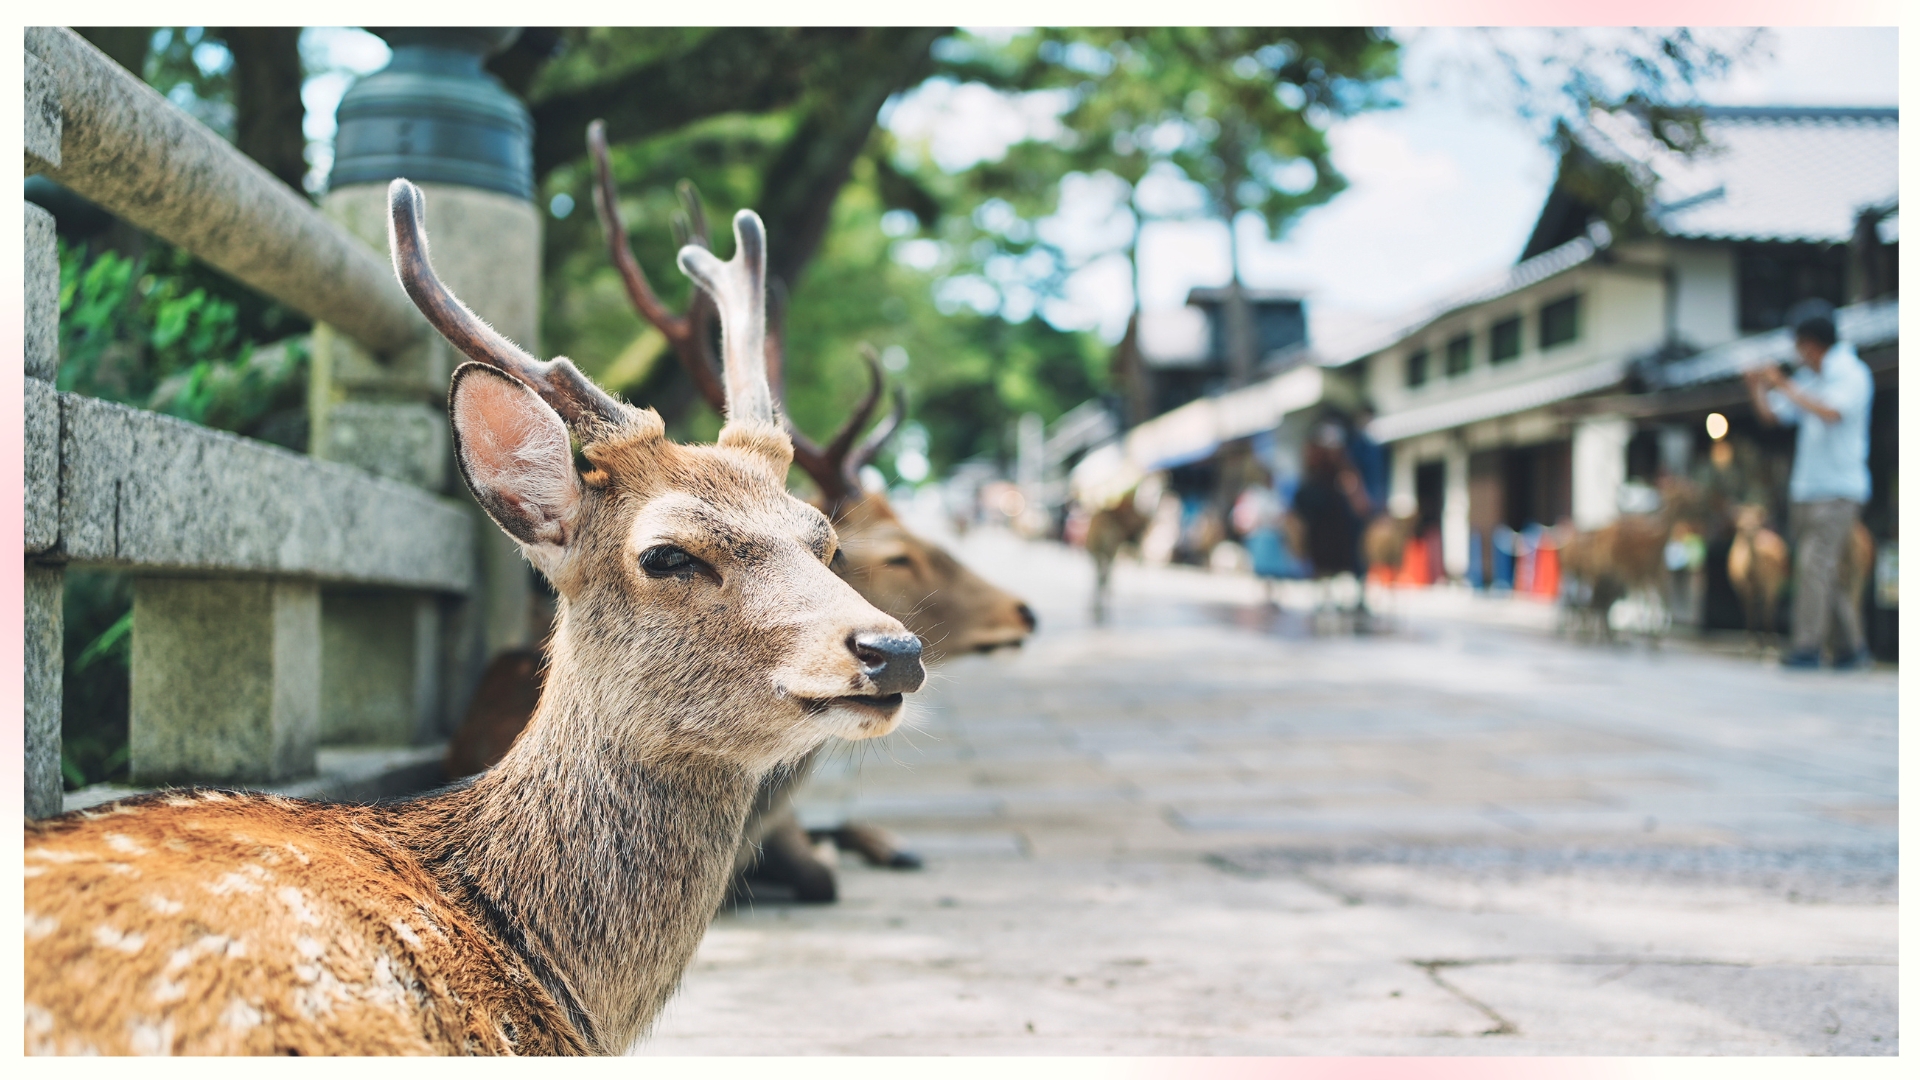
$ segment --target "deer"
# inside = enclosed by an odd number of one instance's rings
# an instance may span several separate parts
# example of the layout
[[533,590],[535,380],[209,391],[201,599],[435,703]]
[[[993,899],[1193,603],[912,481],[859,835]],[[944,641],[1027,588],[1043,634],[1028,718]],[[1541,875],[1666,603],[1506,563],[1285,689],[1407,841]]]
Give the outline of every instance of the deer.
[[763,778],[835,737],[859,741],[891,733],[924,677],[919,640],[831,572],[839,541],[829,518],[785,490],[792,445],[777,420],[764,369],[766,235],[750,209],[735,216],[732,259],[689,245],[677,261],[713,302],[721,325],[727,421],[711,446],[672,443],[657,412],[628,405],[593,384],[565,357],[540,362],[482,322],[436,277],[428,257],[424,195],[402,178],[389,191],[389,238],[397,277],[429,322],[469,359],[453,372],[448,405],[458,467],[474,499],[557,589],[557,611],[540,703],[524,733],[494,768],[464,784],[384,805],[324,804],[264,793],[195,789],[161,791],[25,826],[25,1043],[33,1053],[616,1054],[640,1039],[675,989],[724,894],[746,818]]
[[[785,420],[795,462],[820,491],[815,505],[833,521],[841,543],[834,570],[873,605],[899,619],[923,641],[923,660],[931,664],[955,655],[1020,646],[1038,623],[1029,605],[979,577],[942,548],[907,529],[882,493],[866,491],[857,478],[905,418],[905,393],[896,391],[890,415],[860,440],[886,389],[876,354],[864,351],[871,386],[841,427],[823,447]],[[746,875],[789,885],[802,902],[831,902],[838,894],[833,869],[814,854],[814,842],[827,841],[875,866],[914,869],[922,862],[884,830],[855,822],[809,833],[798,825],[791,797],[812,773],[812,756],[769,777],[755,803],[736,864],[736,895],[751,895]],[[595,170],[594,203],[613,262],[636,313],[660,332],[703,399],[718,412],[725,412],[724,392],[709,356],[711,301],[697,291],[684,312],[676,314],[658,296],[632,251],[601,121],[588,128],[589,155]],[[449,773],[456,776],[490,767],[525,726],[538,656],[530,651],[497,658],[468,718],[449,746]],[[683,180],[676,190],[683,208],[672,223],[677,240],[703,247],[711,246],[705,210],[693,186]],[[776,400],[782,400],[783,334],[776,318],[768,329],[767,372]]]
[[1139,493],[1137,488],[1129,491],[1116,502],[1095,509],[1088,519],[1084,545],[1094,565],[1095,585],[1092,603],[1092,617],[1096,624],[1105,623],[1108,614],[1111,592],[1111,575],[1114,564],[1123,549],[1137,546],[1152,522],[1152,518],[1137,507]]
[[1730,583],[1743,608],[1750,642],[1757,647],[1770,643],[1776,638],[1775,622],[1780,594],[1788,577],[1790,562],[1788,547],[1780,535],[1767,527],[1767,510],[1763,505],[1750,504],[1739,507],[1734,513],[1735,534],[1727,555],[1727,571]]
[[1654,623],[1645,630],[1649,643],[1657,643],[1671,620],[1669,596],[1673,572],[1667,564],[1667,547],[1676,536],[1676,527],[1685,523],[1696,532],[1691,523],[1699,514],[1697,490],[1683,479],[1667,478],[1660,483],[1661,507],[1656,513],[1623,514],[1607,526],[1572,533],[1564,542],[1560,554],[1562,577],[1561,607],[1563,619],[1575,628],[1587,624],[1600,639],[1613,640],[1609,612],[1614,602],[1636,595],[1654,612]]

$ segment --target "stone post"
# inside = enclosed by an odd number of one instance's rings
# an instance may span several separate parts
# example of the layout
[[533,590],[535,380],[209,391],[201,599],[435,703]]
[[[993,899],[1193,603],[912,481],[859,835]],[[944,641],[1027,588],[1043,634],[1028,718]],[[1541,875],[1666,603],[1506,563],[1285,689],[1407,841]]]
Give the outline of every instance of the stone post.
[[[429,596],[386,590],[356,590],[341,588],[323,590],[320,741],[327,744],[407,744],[430,741],[439,731],[440,618],[437,600]],[[411,693],[394,693],[396,686]]]
[[294,580],[139,577],[134,587],[129,730],[131,778],[136,785],[205,781],[242,784],[285,780],[312,774],[320,725],[321,639],[318,585]]
[[[36,558],[54,550],[59,540],[58,483],[60,421],[54,382],[58,367],[58,311],[59,269],[53,217],[42,208],[25,203],[24,268],[24,548],[26,555],[24,594],[24,792],[26,817],[39,819],[62,811],[61,746],[61,712],[63,669],[63,570],[57,562]],[[61,116],[52,72],[39,56],[25,53],[25,165],[30,174],[60,166]]]
[[1458,580],[1465,577],[1468,567],[1471,528],[1469,514],[1469,457],[1463,431],[1455,431],[1450,435],[1445,456],[1445,488],[1441,517],[1442,563],[1447,577]]
[[[486,55],[511,43],[517,30],[440,28],[382,30],[394,51],[389,67],[358,82],[341,100],[335,162],[322,211],[386,256],[386,185],[397,176],[415,181],[425,193],[434,267],[457,296],[508,337],[537,353],[542,221],[532,201],[531,121],[524,107],[481,68]],[[511,542],[474,506],[481,586],[471,601],[441,606],[346,590],[327,590],[322,601],[329,655],[324,693],[326,737],[373,741],[424,739],[455,724],[488,657],[530,641],[531,572]],[[437,338],[413,354],[376,361],[350,339],[318,328],[311,386],[312,453],[434,490],[465,496],[452,464],[444,400],[453,366],[464,359]],[[412,670],[392,659],[400,642],[411,642]],[[429,678],[418,669],[429,662],[444,663],[444,674]],[[402,726],[381,736],[376,729],[389,723]],[[416,712],[403,718],[398,708],[403,702]]]

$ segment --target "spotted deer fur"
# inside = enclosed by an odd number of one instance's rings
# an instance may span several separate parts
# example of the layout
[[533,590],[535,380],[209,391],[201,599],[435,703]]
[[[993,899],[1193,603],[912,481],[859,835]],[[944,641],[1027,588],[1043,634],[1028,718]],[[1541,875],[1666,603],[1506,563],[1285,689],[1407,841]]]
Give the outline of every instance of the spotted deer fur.
[[[563,359],[537,362],[480,322],[437,282],[426,259],[423,198],[411,183],[395,181],[390,200],[395,265],[410,296],[442,333],[476,361],[457,370],[449,400],[461,470],[479,501],[558,590],[545,691],[528,728],[496,768],[462,786],[392,805],[346,806],[216,790],[160,793],[26,826],[25,1048],[38,1053],[620,1053],[640,1037],[672,993],[721,898],[759,781],[834,736],[856,739],[886,734],[921,677],[918,642],[829,571],[838,540],[825,515],[785,492],[791,445],[774,421],[759,355],[743,362],[763,284],[764,234],[750,211],[736,217],[733,261],[689,248],[680,259],[723,315],[731,411],[715,446],[678,445],[665,439],[659,416],[608,397]],[[587,469],[574,471],[569,429]]]

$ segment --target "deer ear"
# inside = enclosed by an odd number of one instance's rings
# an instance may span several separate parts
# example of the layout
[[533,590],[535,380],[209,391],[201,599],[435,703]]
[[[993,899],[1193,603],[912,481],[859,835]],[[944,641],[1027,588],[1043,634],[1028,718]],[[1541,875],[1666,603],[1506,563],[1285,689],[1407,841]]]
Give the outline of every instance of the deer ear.
[[526,545],[565,545],[581,503],[581,485],[575,470],[567,430],[555,410],[518,380],[485,365],[469,362],[456,369],[448,402],[457,460],[466,483],[482,507],[508,533]]

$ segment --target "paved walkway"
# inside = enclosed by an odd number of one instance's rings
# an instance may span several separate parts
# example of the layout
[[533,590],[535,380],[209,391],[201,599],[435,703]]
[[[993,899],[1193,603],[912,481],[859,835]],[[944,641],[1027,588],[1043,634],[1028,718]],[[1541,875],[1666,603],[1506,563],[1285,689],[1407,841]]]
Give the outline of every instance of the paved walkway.
[[1041,613],[1041,635],[1020,655],[966,658],[939,671],[900,734],[840,751],[805,793],[802,818],[815,825],[852,817],[894,828],[929,858],[922,872],[872,870],[843,859],[840,903],[817,907],[765,902],[721,915],[644,1054],[1891,1054],[1897,1050],[1895,674],[1791,674],[1677,643],[1664,648],[1577,646],[1549,636],[1545,608],[1441,595],[1399,597],[1389,633],[1365,638],[1311,635],[1295,589],[1271,616],[1252,582],[1174,569],[1118,568],[1115,623],[1094,629],[1083,614],[1092,573],[1080,554],[987,531],[956,545],[970,564],[1026,596]]

